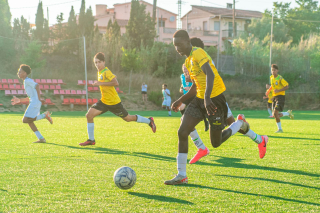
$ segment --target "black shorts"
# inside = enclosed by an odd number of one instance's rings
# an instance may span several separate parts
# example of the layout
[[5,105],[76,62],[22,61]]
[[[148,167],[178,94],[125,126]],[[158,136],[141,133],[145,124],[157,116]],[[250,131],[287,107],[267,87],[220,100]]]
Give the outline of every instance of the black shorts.
[[147,92],[145,91],[141,91],[141,94],[147,94]]
[[204,104],[204,99],[201,99],[197,97],[194,98],[188,106],[185,112],[185,114],[189,115],[195,118],[200,119],[208,118],[211,129],[216,130],[223,130],[225,127],[227,123],[227,119],[228,109],[226,102],[226,100],[224,95],[223,93],[213,98],[211,98],[212,102],[216,105],[217,109],[217,111],[214,115],[208,116]]
[[285,96],[283,95],[277,95],[279,96],[275,96],[273,100],[273,109],[278,110],[276,111],[282,112],[284,108],[285,100]]
[[180,111],[181,115],[183,115],[187,107],[196,96],[194,96],[190,98],[183,102],[183,104],[185,104],[186,105],[184,109]]
[[271,109],[272,107],[272,103],[269,103],[268,101],[267,106],[267,107]]
[[113,113],[113,114],[122,118],[126,117],[129,114],[123,106],[121,102],[115,105],[108,105],[104,104],[100,99],[98,102],[91,106],[93,107],[90,107],[98,110],[103,112],[100,114],[102,114],[109,111]]

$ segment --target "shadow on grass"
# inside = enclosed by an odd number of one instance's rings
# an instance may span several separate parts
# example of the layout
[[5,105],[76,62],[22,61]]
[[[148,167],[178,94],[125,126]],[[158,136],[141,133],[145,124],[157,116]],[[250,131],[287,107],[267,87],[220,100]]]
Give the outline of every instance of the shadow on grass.
[[0,192],[1,191],[7,192],[7,190],[3,189],[0,188]]
[[147,194],[143,193],[132,192],[128,192],[128,194],[144,198],[149,199],[156,200],[164,202],[180,203],[183,204],[193,205],[193,203],[186,200],[179,199],[171,197],[156,195]]
[[267,137],[272,138],[287,139],[291,139],[306,140],[311,140],[320,141],[320,137],[319,139],[313,138],[306,138],[296,137],[292,137],[278,136],[274,136],[270,135]]
[[242,179],[257,180],[273,182],[275,183],[286,184],[294,186],[302,187],[307,188],[313,189],[320,190],[320,188],[318,187],[308,186],[300,184],[288,182],[283,181],[279,180],[263,178],[253,177],[236,176],[228,175],[214,175],[217,176],[226,177]]
[[[314,177],[320,177],[320,174],[311,173],[297,170],[285,169],[278,168],[274,167],[266,167],[241,163],[244,159],[236,158],[232,158],[219,156],[215,156],[220,159],[214,160],[216,163],[201,162],[197,162],[196,164],[206,166],[213,166],[231,168],[254,169],[279,172],[303,175]],[[65,147],[73,149],[82,150],[89,150],[96,151],[96,153],[100,154],[121,155],[125,155],[139,157],[148,159],[165,161],[172,162],[176,162],[176,158],[142,152],[131,152],[99,147],[77,147],[73,146],[63,145],[52,143],[46,143],[52,145]]]
[[177,187],[191,187],[198,188],[209,189],[214,190],[227,192],[239,194],[246,195],[254,196],[259,197],[264,197],[279,200],[293,202],[298,203],[311,205],[320,206],[320,203],[316,203],[305,201],[293,199],[280,197],[279,196],[267,195],[252,193],[248,192],[244,192],[227,189],[222,189],[213,187],[205,186],[194,184],[185,184],[183,185],[174,185]]

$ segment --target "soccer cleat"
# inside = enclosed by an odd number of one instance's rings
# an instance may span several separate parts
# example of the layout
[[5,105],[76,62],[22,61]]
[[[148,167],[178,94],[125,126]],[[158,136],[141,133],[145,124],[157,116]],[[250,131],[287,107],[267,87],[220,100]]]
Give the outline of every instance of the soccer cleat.
[[81,146],[94,145],[95,145],[95,140],[92,140],[88,139],[87,141],[79,144]]
[[197,153],[189,162],[189,164],[191,164],[195,163],[201,159],[201,158],[206,156],[209,155],[210,152],[207,147],[204,149],[198,149]]
[[243,123],[240,128],[243,132],[244,130],[244,133],[247,133],[249,131],[250,127],[249,123],[247,122],[244,115],[243,114],[239,114],[237,117],[237,120],[242,120],[243,122]]
[[293,121],[294,117],[294,114],[293,116],[292,110],[288,110],[287,112],[289,113],[290,120],[291,118]]
[[264,135],[265,136],[261,136],[262,140],[262,141],[259,145],[258,143],[259,153],[261,159],[265,156],[266,152],[266,148],[268,141],[268,136]]
[[275,133],[283,133],[283,130],[282,129],[278,129]]
[[165,181],[164,184],[169,185],[175,185],[186,184],[188,183],[188,179],[187,176],[183,176],[178,174],[179,175],[176,175],[173,179]]
[[52,124],[53,124],[53,119],[52,121],[51,114],[53,114],[48,111],[47,111],[43,114],[45,114],[45,118]]
[[154,133],[156,132],[156,127],[153,117],[150,117],[148,118],[150,121],[149,125]]
[[46,142],[45,138],[42,138],[37,141],[33,142],[34,143],[46,143]]

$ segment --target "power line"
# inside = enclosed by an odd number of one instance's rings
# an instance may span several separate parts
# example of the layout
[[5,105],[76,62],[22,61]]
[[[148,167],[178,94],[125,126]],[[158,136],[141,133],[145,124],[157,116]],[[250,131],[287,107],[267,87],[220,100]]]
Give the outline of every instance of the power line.
[[213,3],[208,1],[202,0],[203,2],[210,3],[210,4],[222,7],[226,7],[225,6]]
[[[59,5],[71,3],[75,2],[79,2],[81,0],[76,0],[74,1],[66,2],[54,4],[48,5],[43,5],[43,7],[46,7]],[[32,7],[28,7],[14,8],[10,8],[10,10],[21,9],[36,8],[39,6],[34,6]]]

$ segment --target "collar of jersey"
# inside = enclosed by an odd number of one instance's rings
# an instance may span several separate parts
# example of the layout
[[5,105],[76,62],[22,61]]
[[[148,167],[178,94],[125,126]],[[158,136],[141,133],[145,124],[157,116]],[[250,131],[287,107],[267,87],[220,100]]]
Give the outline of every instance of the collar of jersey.
[[192,51],[190,53],[189,57],[192,55],[193,51],[197,49],[197,47],[192,47]]
[[107,71],[107,70],[106,66],[102,71],[99,71],[99,73],[103,73],[103,72]]

